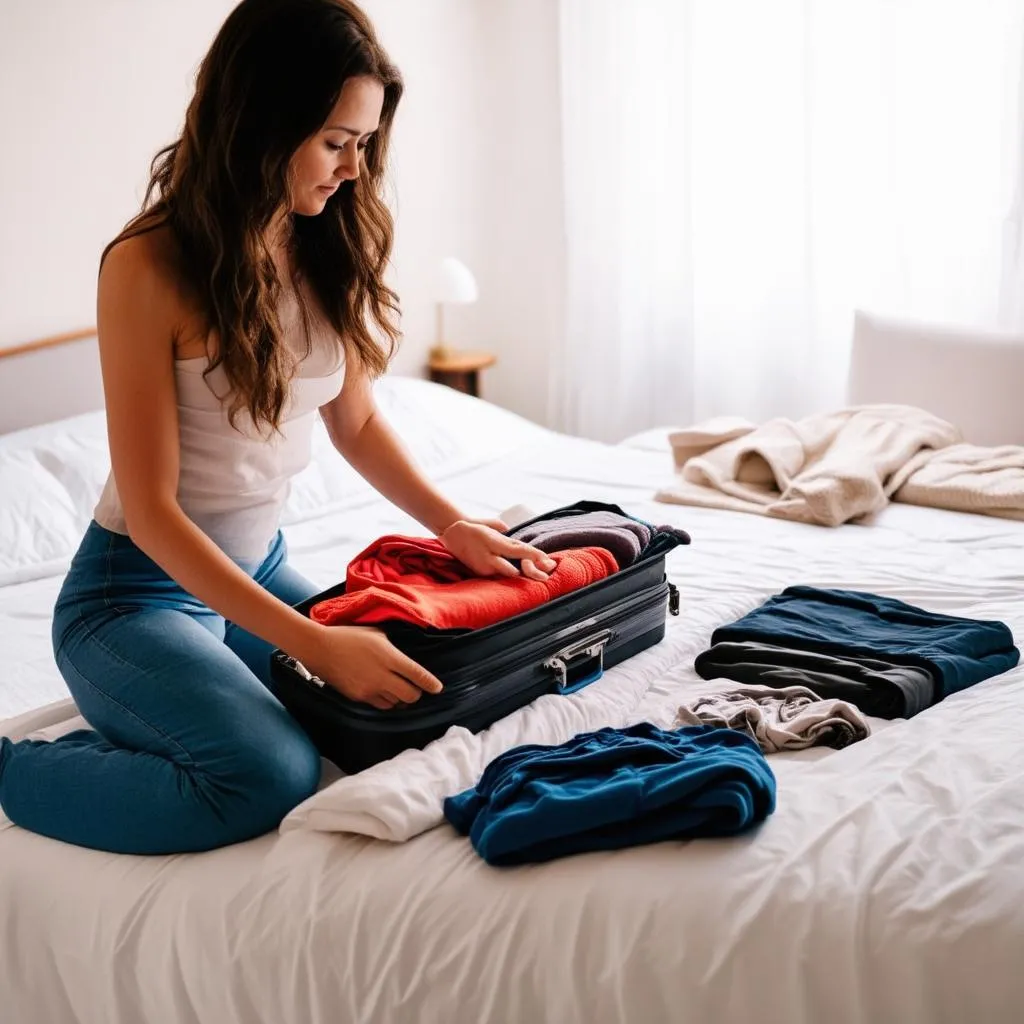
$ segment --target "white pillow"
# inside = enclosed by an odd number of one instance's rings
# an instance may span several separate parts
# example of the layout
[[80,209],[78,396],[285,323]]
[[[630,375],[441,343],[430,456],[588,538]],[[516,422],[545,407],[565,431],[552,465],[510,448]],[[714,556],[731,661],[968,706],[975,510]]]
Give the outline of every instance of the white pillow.
[[[546,429],[497,406],[421,379],[388,375],[379,381],[374,389],[378,407],[419,466],[430,479],[438,480],[497,458],[551,435]],[[364,502],[372,496],[372,489],[333,448],[322,423],[318,421],[313,436],[312,464],[294,479],[282,522],[289,524]]]
[[412,453],[418,464],[426,470],[450,472],[464,464],[486,462],[552,436],[551,431],[501,407],[419,378],[391,376],[382,379],[375,388],[378,405]]
[[103,412],[93,412],[50,424],[0,436],[0,585],[27,578],[62,572],[80,542],[110,468]]

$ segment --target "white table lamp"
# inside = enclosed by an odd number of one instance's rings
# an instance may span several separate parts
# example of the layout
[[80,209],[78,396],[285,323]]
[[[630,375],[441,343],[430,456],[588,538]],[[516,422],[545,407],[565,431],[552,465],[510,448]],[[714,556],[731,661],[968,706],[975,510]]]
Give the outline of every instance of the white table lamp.
[[452,257],[447,257],[439,263],[435,292],[437,329],[435,344],[430,353],[432,359],[445,359],[453,353],[445,338],[444,329],[444,305],[449,304],[469,304],[475,302],[478,297],[477,283],[472,273],[464,263]]

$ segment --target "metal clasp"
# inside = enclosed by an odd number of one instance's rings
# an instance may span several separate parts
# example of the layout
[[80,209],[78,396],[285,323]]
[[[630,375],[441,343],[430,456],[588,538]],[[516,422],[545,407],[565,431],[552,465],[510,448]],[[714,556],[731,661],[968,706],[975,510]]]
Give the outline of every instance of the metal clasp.
[[317,676],[312,674],[298,659],[291,658],[292,666],[301,678],[322,689],[325,685],[324,681]]
[[[596,670],[586,678],[586,682],[590,682],[600,677],[603,672],[603,660],[604,650],[613,635],[611,630],[606,629],[598,633],[569,645],[544,661],[543,666],[555,674],[556,685],[559,691],[566,691],[570,686],[568,677],[572,662],[580,658],[597,658]],[[571,685],[585,685],[578,680]]]

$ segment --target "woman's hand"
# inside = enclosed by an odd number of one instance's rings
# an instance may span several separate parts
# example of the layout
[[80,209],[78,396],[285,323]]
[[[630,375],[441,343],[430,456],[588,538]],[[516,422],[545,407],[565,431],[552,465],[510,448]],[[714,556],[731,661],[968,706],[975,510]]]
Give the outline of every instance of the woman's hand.
[[412,704],[424,693],[439,693],[443,688],[441,682],[424,668],[397,649],[379,629],[360,626],[320,626],[312,651],[304,653],[301,661],[307,669],[351,700],[366,703],[381,710],[389,710],[401,704]]
[[438,537],[450,552],[477,575],[484,576],[501,575],[511,577],[520,575],[520,571],[508,559],[520,559],[522,575],[535,580],[545,580],[558,563],[543,551],[506,536],[507,527],[501,520],[459,520],[451,525]]

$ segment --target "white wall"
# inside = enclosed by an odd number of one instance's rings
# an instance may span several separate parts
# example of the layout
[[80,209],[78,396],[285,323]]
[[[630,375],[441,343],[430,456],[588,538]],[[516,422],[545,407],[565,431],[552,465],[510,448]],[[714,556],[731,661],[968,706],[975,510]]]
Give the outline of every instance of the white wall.
[[487,143],[483,169],[482,241],[479,269],[481,294],[479,331],[487,346],[498,352],[500,361],[487,384],[487,397],[539,422],[547,422],[550,353],[562,334],[565,253],[562,188],[558,45],[558,3],[554,0],[480,0],[479,6],[484,13],[481,51],[489,63],[481,75],[483,104],[481,136]]
[[[560,326],[561,211],[559,198],[556,4],[551,0],[364,0],[383,42],[406,77],[407,90],[396,128],[393,167],[397,220],[395,284],[403,300],[405,341],[394,368],[400,373],[420,373],[435,329],[431,291],[434,266],[443,255],[458,255],[474,269],[480,282],[481,302],[449,313],[450,340],[459,345],[494,349],[500,360],[484,381],[488,397],[539,420],[545,418],[547,351]],[[196,66],[234,0],[50,0],[40,4],[0,1],[0,347],[93,323],[97,261],[103,246],[138,208],[152,155],[178,133]]]
[[0,0],[0,315],[0,346],[93,324],[96,276],[101,249],[139,207],[152,155],[177,134],[191,90],[191,80],[201,55],[232,3],[228,0],[52,0],[43,3]]
[[[435,331],[434,272],[438,261],[446,255],[458,255],[476,271],[484,245],[480,229],[485,201],[480,172],[482,147],[478,76],[481,68],[480,27],[475,13],[485,0],[364,0],[363,6],[374,21],[381,42],[401,70],[406,86],[393,137],[391,196],[396,219],[395,286],[402,300],[404,340],[394,366],[395,372],[420,374]],[[447,316],[453,343],[474,341],[460,309]]]

